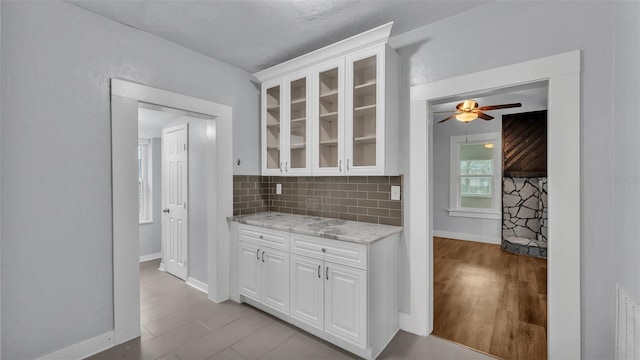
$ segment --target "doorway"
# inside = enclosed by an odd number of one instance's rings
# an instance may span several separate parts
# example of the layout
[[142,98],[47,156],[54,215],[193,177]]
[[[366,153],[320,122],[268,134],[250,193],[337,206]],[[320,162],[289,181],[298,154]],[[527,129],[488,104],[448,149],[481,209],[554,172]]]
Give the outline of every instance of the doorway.
[[[540,203],[537,187],[540,181],[546,180],[546,161],[538,164],[538,154],[546,160],[546,152],[532,145],[546,146],[546,119],[538,119],[537,129],[513,129],[510,119],[518,114],[546,111],[548,88],[546,81],[522,86],[504,88],[497,91],[468,94],[453,101],[433,102],[433,177],[433,209],[431,221],[433,225],[433,289],[434,325],[432,334],[500,358],[547,359],[547,263],[546,258],[537,258],[512,253],[512,249],[504,247],[506,238],[512,240],[514,231],[523,236],[535,235],[531,229],[539,230],[542,224],[537,217],[543,212],[537,210]],[[450,117],[453,110],[466,99],[473,99],[480,107],[498,108],[483,111],[484,117],[467,122]],[[515,167],[513,161],[505,162],[505,154],[517,161]],[[524,171],[533,167],[538,172]],[[524,201],[514,202],[516,197]],[[531,121],[525,124],[536,125]]]
[[114,329],[114,345],[140,336],[140,311],[138,237],[138,212],[136,179],[137,175],[136,159],[138,106],[140,102],[207,115],[214,119],[207,124],[206,135],[209,139],[206,149],[207,165],[203,170],[207,174],[205,203],[207,207],[206,224],[206,245],[208,299],[218,302],[228,299],[229,247],[229,233],[225,218],[232,215],[232,138],[231,107],[118,79],[111,79],[112,128],[112,182],[113,192],[112,203],[113,237]]
[[410,127],[410,162],[409,195],[413,201],[409,204],[410,258],[410,280],[411,318],[404,318],[404,327],[426,335],[433,331],[433,225],[430,220],[433,212],[433,139],[431,110],[433,103],[442,99],[460,97],[483,91],[495,90],[548,80],[549,88],[548,144],[548,173],[555,181],[548,184],[548,190],[554,201],[549,204],[549,239],[563,239],[563,242],[549,242],[548,271],[549,275],[548,290],[548,357],[553,358],[579,358],[581,348],[580,305],[580,75],[580,51],[566,53],[413,87],[411,88]]

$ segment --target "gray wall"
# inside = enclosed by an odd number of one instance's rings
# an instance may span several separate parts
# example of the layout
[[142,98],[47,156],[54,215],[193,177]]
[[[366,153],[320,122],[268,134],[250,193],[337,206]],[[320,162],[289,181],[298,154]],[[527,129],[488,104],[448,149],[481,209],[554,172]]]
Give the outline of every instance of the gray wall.
[[[441,231],[490,237],[496,239],[496,243],[500,243],[502,220],[497,220],[449,216],[447,211],[449,207],[450,175],[450,137],[467,134],[476,134],[502,131],[502,114],[518,113],[546,109],[546,98],[530,98],[530,91],[512,93],[496,96],[483,97],[478,99],[480,106],[520,102],[524,105],[519,108],[493,111],[487,112],[496,118],[490,121],[484,121],[479,119],[468,124],[465,130],[465,124],[453,119],[444,123],[434,124],[433,131],[433,225],[434,231]],[[444,118],[446,113],[434,119]]]
[[[445,123],[434,125],[433,130],[433,225],[434,231],[443,231],[499,238],[501,221],[499,220],[471,218],[450,216],[447,211],[449,207],[450,175],[450,136],[465,135],[465,124],[455,120],[451,120]],[[500,116],[491,121],[473,121],[467,125],[469,134],[476,134],[492,132],[501,132],[501,121]]]
[[161,183],[161,138],[152,138],[152,202],[153,222],[139,225],[140,256],[153,254],[161,252]]
[[2,359],[35,358],[69,346],[113,329],[112,274],[110,107],[109,78],[117,77],[233,106],[234,133],[242,136],[234,142],[246,168],[238,171],[258,172],[258,147],[245,144],[259,144],[259,92],[251,82],[251,74],[153,36],[125,26],[63,2],[8,2],[2,1],[2,49],[1,53],[2,135],[0,142],[2,182],[0,211],[3,215],[1,227],[2,247],[1,315],[3,332],[2,343]]
[[[640,56],[640,25],[637,20],[640,16],[640,2],[629,2],[615,5],[615,59],[614,66],[615,84],[614,88],[615,100],[614,115],[615,123],[615,141],[613,146],[615,155],[615,169],[614,176],[608,179],[614,186],[614,226],[613,236],[604,239],[608,246],[614,248],[614,282],[619,284],[640,304],[640,260],[640,246],[638,226],[640,222],[640,162],[638,162],[640,130],[635,102],[640,98],[640,71],[638,67]],[[614,241],[606,241],[610,238]]]
[[[638,29],[634,19],[638,16],[637,4],[622,2],[495,2],[423,28],[394,40],[404,45],[399,51],[407,68],[405,81],[409,84],[421,84],[579,49],[583,55],[581,140],[582,144],[582,220],[581,239],[582,349],[584,358],[614,358],[614,283],[617,279],[633,289],[631,293],[637,296],[639,288],[636,275],[639,271],[637,235],[638,197],[620,195],[614,205],[614,186],[610,178],[614,171],[614,154],[628,152],[629,161],[636,155],[638,137],[635,101],[627,102],[623,99],[614,99],[614,89],[625,92],[629,86],[637,95]],[[619,167],[619,174],[638,174],[638,161],[632,160]],[[630,59],[619,59],[613,46],[633,43],[630,48],[618,50],[632,53]],[[613,215],[626,208],[633,210],[625,215],[634,219],[627,221]],[[624,238],[612,241],[615,227]],[[637,185],[615,185],[621,190]],[[614,145],[614,128],[618,135],[618,145]],[[614,71],[622,83],[614,84]],[[614,267],[614,245],[617,262],[625,260]],[[630,116],[614,116],[614,104],[617,113]],[[401,305],[406,299],[406,293],[401,295]],[[613,16],[622,16],[625,20],[618,20]],[[554,194],[549,194],[551,202]]]
[[208,275],[207,246],[207,184],[208,180],[207,171],[207,120],[185,117],[181,117],[166,126],[172,126],[185,123],[189,124],[188,181],[189,185],[188,194],[188,257],[188,276],[207,284]]

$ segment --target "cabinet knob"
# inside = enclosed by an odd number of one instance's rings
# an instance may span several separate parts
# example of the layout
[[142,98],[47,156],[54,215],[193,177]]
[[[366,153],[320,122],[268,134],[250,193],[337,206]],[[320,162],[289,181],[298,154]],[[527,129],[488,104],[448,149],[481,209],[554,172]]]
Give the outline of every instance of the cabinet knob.
[[323,253],[326,253],[326,249],[324,248],[321,249]]
[[262,239],[263,239],[263,235],[259,235],[259,238]]

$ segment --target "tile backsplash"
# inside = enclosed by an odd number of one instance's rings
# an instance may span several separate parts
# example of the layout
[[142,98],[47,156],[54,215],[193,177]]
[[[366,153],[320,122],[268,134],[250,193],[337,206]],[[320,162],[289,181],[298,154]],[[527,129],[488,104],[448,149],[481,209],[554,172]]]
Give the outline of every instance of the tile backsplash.
[[[235,215],[241,215],[267,211],[273,211],[374,223],[402,226],[402,209],[403,205],[402,176],[346,176],[324,177],[288,177],[266,176],[236,176],[234,178],[233,210]],[[401,185],[401,200],[390,200],[391,185]],[[276,194],[276,184],[282,184],[282,194]]]

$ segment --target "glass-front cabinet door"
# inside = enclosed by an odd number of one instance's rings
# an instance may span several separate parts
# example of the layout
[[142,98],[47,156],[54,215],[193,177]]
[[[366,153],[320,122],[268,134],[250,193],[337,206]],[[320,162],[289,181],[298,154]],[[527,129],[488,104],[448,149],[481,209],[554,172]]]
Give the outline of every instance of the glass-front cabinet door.
[[262,162],[263,174],[272,175],[279,175],[284,171],[283,162],[283,133],[284,117],[282,104],[284,99],[283,95],[283,87],[279,80],[272,82],[267,82],[263,83],[262,99]]
[[311,83],[308,70],[304,72],[293,74],[287,77],[287,84],[288,88],[287,97],[288,102],[287,123],[287,156],[284,160],[284,169],[285,175],[311,175],[311,155],[312,151],[311,146],[311,100]]
[[346,149],[347,174],[357,174],[361,172],[370,174],[377,169],[384,169],[384,93],[384,86],[381,74],[384,74],[380,58],[384,57],[383,47],[375,47],[360,52],[347,57],[347,86]]
[[316,67],[314,73],[314,120],[314,143],[315,145],[313,175],[339,175],[344,173],[345,166],[344,159],[344,58],[322,64]]

